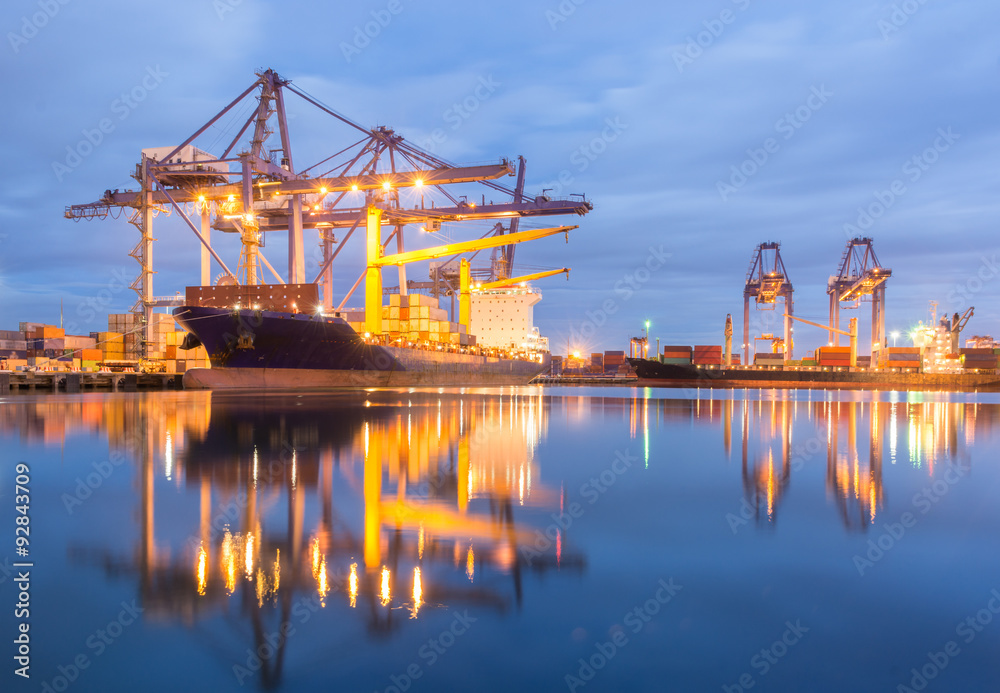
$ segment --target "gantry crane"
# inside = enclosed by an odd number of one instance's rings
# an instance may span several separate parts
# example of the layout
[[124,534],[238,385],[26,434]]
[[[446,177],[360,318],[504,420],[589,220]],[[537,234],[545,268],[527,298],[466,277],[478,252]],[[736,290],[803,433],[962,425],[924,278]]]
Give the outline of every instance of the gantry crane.
[[784,301],[784,360],[790,360],[792,350],[792,330],[790,317],[793,313],[793,287],[788,278],[780,253],[780,242],[764,242],[756,247],[747,275],[744,293],[744,325],[743,336],[744,364],[750,363],[750,335],[749,318],[750,298],[754,297],[758,306],[768,306],[773,310],[780,296]]
[[[830,327],[839,329],[839,314],[841,303],[848,302],[854,303],[846,308],[856,308],[862,300],[869,299],[872,303],[872,321],[871,340],[873,349],[877,348],[880,354],[885,344],[885,284],[891,275],[892,271],[881,266],[874,252],[871,238],[857,238],[849,240],[842,257],[838,274],[830,278],[827,291],[830,297]],[[829,334],[830,343],[835,346],[839,345],[839,334],[832,328]]]
[[[474,249],[503,246],[504,263],[494,280],[510,277],[514,244],[527,239],[517,228],[521,217],[588,213],[594,207],[588,200],[524,196],[525,159],[520,158],[513,190],[495,180],[516,174],[512,163],[504,158],[495,164],[460,167],[415,146],[387,127],[366,128],[334,110],[271,70],[263,71],[241,94],[193,134],[175,147],[144,151],[133,177],[139,182],[139,190],[107,190],[97,202],[67,207],[65,217],[76,220],[102,218],[117,209],[132,209],[130,222],[140,230],[141,239],[131,254],[140,263],[140,274],[132,286],[139,298],[131,310],[146,331],[136,350],[141,356],[152,339],[151,311],[156,306],[179,305],[180,298],[158,299],[153,294],[153,217],[160,211],[175,211],[202,244],[201,285],[210,285],[212,258],[223,269],[218,283],[251,286],[262,282],[265,267],[279,284],[287,284],[261,252],[267,234],[276,231],[287,233],[288,262],[287,285],[321,285],[323,311],[334,309],[332,264],[358,226],[365,228],[366,270],[338,306],[339,310],[364,280],[367,321],[380,322],[382,265],[398,265],[400,293],[407,292],[405,261],[386,262],[385,247],[395,237],[397,257],[405,253],[403,227],[412,223],[440,229],[440,223],[474,220],[506,220],[509,226],[498,229],[503,244],[487,239]],[[293,158],[285,96],[292,93],[353,132],[352,143],[304,168],[297,168]],[[194,144],[213,127],[217,141],[224,117],[244,112],[250,104],[249,118],[230,121],[241,126],[219,155],[203,151]],[[212,246],[211,230],[240,234],[241,253],[235,274]],[[319,271],[311,283],[305,275],[304,230],[316,230],[322,255]],[[444,187],[464,183],[479,183],[500,201],[454,194]],[[424,199],[431,193],[444,198],[442,207]],[[280,135],[276,148],[265,147],[275,130]],[[335,229],[346,229],[335,251]],[[394,227],[384,238],[382,226]],[[198,225],[188,215],[201,217]]]

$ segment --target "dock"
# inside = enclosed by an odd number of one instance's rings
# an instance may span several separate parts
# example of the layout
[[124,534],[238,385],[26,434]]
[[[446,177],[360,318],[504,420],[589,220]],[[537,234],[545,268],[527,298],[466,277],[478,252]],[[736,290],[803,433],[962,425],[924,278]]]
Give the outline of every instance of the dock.
[[182,374],[111,373],[61,372],[0,372],[0,396],[10,393],[42,391],[74,393],[92,391],[117,392],[130,392],[160,390],[183,390]]

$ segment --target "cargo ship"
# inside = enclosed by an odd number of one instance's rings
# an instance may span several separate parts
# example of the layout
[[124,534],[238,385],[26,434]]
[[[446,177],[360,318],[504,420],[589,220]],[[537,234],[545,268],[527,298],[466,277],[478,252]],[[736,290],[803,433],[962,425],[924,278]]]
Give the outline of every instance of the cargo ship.
[[[262,309],[259,302],[267,299],[268,286],[253,287],[257,296],[243,297],[242,302],[223,306],[216,300],[200,300],[196,294],[219,287],[189,287],[186,304],[172,310],[175,319],[190,334],[183,348],[205,347],[212,367],[187,370],[183,381],[185,389],[316,388],[357,387],[460,386],[524,385],[550,366],[545,341],[509,348],[481,345],[458,324],[436,321],[449,331],[430,333],[398,329],[408,326],[406,319],[380,335],[365,333],[357,313],[333,313]],[[410,297],[414,311],[430,315],[436,300],[423,295]],[[385,317],[409,308],[407,298],[395,295],[392,304],[383,308]],[[523,289],[506,293],[524,316],[523,296],[528,290]],[[289,286],[273,287],[287,294]],[[232,287],[245,294],[248,287]],[[429,322],[429,318],[413,318]]]
[[791,369],[776,366],[736,368],[710,367],[664,363],[654,359],[626,358],[639,378],[638,385],[690,388],[830,389],[923,390],[974,391],[1000,391],[1000,377],[994,372],[958,373],[927,373],[898,369],[876,370],[851,370],[845,367],[795,367]]
[[[818,348],[809,358],[790,360],[780,350],[754,354],[753,365],[741,366],[740,355],[731,351],[732,320],[727,316],[724,345],[666,346],[657,358],[643,358],[649,342],[643,338],[632,339],[633,354],[627,360],[642,384],[671,387],[810,389],[839,389],[985,391],[1000,391],[1000,351],[991,338],[974,337],[964,349],[958,348],[960,328],[972,313],[971,308],[961,321],[956,313],[954,320],[943,319],[925,326],[921,324],[910,333],[915,345],[907,347],[887,346],[869,356],[857,355],[856,320],[851,320],[851,345],[846,347],[831,344]],[[766,334],[760,339],[769,339],[783,347],[783,341]]]

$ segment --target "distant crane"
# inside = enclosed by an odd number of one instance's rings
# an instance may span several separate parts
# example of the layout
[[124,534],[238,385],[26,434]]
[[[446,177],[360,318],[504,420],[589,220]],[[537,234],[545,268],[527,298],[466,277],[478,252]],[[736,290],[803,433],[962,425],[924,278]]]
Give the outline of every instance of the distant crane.
[[733,325],[731,313],[727,315],[724,331],[725,342],[724,351],[724,367],[729,369],[732,365],[732,345]]
[[766,242],[758,245],[755,249],[747,275],[744,293],[744,329],[743,334],[744,364],[750,364],[749,300],[754,297],[758,306],[769,306],[773,311],[779,297],[784,298],[784,357],[786,361],[790,359],[792,350],[791,320],[789,316],[793,315],[793,287],[788,278],[780,253],[780,242]]
[[871,341],[874,349],[881,351],[885,344],[885,285],[893,270],[881,266],[874,252],[871,238],[858,237],[850,240],[845,248],[837,275],[830,278],[827,291],[830,297],[830,322],[829,341],[834,346],[839,345],[839,335],[836,331],[839,326],[839,312],[843,302],[854,302],[849,308],[856,308],[861,300],[870,297],[872,304],[872,320]]

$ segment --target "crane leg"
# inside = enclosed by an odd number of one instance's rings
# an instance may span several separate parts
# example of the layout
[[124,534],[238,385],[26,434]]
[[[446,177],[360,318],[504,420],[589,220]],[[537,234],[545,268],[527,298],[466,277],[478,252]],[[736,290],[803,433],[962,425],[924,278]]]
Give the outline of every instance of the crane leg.
[[743,358],[743,365],[745,366],[750,364],[749,357],[749,339],[750,335],[749,324],[749,294],[745,293],[744,296],[744,305],[743,348],[744,355]]

